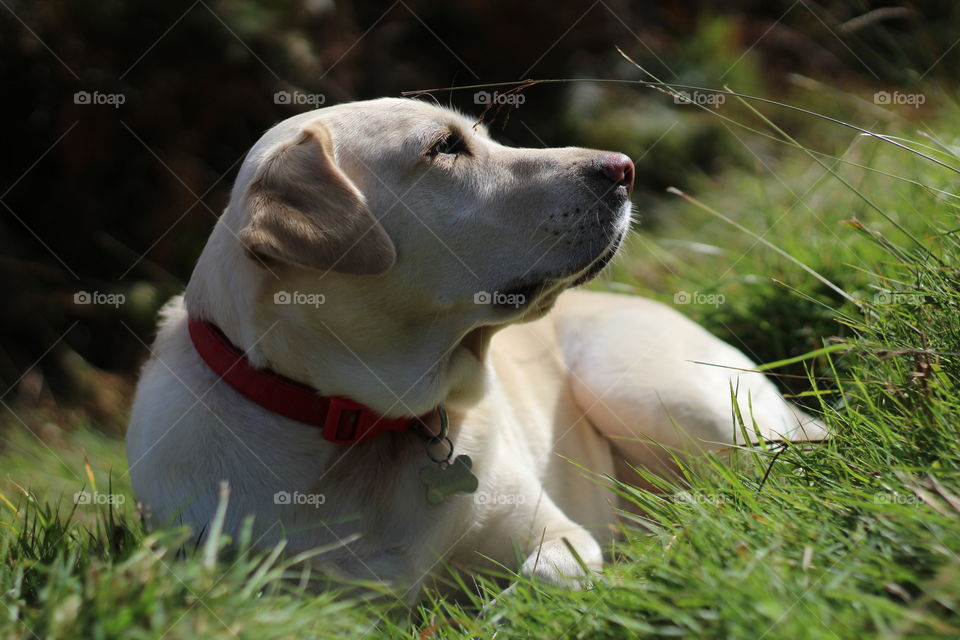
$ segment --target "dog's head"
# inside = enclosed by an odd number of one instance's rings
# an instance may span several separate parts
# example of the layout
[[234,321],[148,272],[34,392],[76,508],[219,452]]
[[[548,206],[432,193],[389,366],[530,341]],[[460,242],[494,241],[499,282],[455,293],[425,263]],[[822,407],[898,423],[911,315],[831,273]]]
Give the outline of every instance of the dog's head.
[[[193,278],[203,280],[203,269],[220,269],[218,283],[196,283],[188,287],[188,307],[203,306],[202,313],[221,324],[234,322],[202,299],[219,295],[210,290],[230,279],[256,278],[256,283],[242,283],[257,292],[226,315],[248,315],[260,333],[275,325],[292,342],[288,330],[321,333],[368,364],[383,352],[393,353],[392,368],[401,368],[404,358],[421,364],[416,374],[434,380],[450,373],[450,361],[442,362],[462,343],[481,360],[487,329],[545,314],[563,289],[594,277],[614,255],[628,228],[634,167],[626,155],[575,148],[543,149],[509,148],[492,141],[484,128],[450,110],[414,100],[385,99],[339,105],[299,115],[270,129],[248,154],[236,183],[228,209]],[[313,376],[270,351],[276,340],[264,339],[266,361],[296,377]],[[227,333],[247,346],[259,336],[226,326]],[[214,265],[215,260],[229,261],[243,252],[247,265]]]

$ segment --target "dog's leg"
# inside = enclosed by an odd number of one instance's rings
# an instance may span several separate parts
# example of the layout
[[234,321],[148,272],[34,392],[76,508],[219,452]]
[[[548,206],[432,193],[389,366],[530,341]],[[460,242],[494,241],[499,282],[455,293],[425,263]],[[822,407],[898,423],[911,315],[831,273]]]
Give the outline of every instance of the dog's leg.
[[[486,537],[492,541],[504,542],[509,541],[525,560],[520,571],[521,575],[552,583],[581,588],[586,582],[589,572],[601,570],[603,563],[603,557],[600,545],[590,532],[567,517],[547,494],[529,495],[522,505],[517,505],[506,517],[498,518]],[[507,550],[500,546],[501,554]],[[539,486],[532,480],[532,486]]]
[[671,452],[696,452],[714,450],[745,439],[733,420],[731,388],[736,392],[737,403],[750,439],[755,441],[754,420],[763,438],[800,440],[824,438],[823,425],[784,400],[770,380],[755,370],[756,365],[740,351],[720,340],[669,307],[637,297],[579,292],[560,301],[557,316],[558,334],[574,397],[589,419],[631,463],[660,472],[670,471]]
[[[490,540],[513,540],[526,557],[520,570],[520,575],[534,580],[581,590],[589,586],[590,573],[602,570],[603,560],[600,544],[588,531],[570,520],[545,493],[525,504],[531,508],[526,511],[514,511],[509,517],[501,519],[489,533]],[[510,598],[518,587],[514,582],[483,607],[480,614],[480,619],[497,627],[500,618],[498,603]],[[523,540],[514,540],[518,532],[527,532]]]

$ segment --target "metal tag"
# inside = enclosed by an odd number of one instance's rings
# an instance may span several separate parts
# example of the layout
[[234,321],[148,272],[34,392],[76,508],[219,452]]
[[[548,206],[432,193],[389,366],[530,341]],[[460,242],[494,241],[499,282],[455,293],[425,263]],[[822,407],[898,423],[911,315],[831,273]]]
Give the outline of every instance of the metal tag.
[[472,472],[472,459],[467,455],[459,455],[448,463],[444,462],[427,466],[422,469],[420,473],[421,480],[427,487],[426,499],[429,503],[435,505],[441,504],[447,496],[460,492],[469,494],[475,492],[479,485],[478,479]]

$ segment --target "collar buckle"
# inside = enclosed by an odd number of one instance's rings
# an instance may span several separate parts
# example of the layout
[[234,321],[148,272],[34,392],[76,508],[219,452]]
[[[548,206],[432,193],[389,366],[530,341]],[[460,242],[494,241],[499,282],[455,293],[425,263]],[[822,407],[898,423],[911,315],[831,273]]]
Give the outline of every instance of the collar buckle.
[[331,442],[341,444],[350,444],[359,440],[372,428],[376,421],[371,418],[379,418],[370,411],[366,411],[364,406],[345,398],[337,397],[330,397],[322,429],[324,438]]

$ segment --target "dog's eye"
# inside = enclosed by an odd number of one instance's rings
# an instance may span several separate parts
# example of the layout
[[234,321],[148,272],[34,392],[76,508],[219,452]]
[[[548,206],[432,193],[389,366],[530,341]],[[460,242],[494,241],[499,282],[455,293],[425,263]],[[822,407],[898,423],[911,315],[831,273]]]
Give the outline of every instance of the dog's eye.
[[449,132],[434,144],[428,151],[428,155],[433,156],[440,154],[459,155],[468,153],[468,149],[465,141],[462,135],[454,132]]

